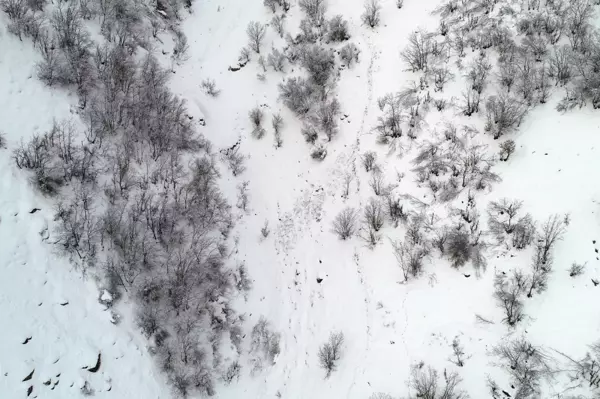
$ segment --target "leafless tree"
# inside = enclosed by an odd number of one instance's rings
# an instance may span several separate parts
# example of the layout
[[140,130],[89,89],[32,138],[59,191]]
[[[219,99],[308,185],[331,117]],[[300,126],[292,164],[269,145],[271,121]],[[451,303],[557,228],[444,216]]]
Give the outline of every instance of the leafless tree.
[[552,360],[548,354],[542,348],[534,346],[524,338],[518,338],[501,343],[493,348],[491,353],[499,358],[502,365],[506,372],[511,376],[512,382],[515,386],[514,397],[523,398],[535,396],[540,394],[541,388],[540,384],[542,379],[550,378],[554,371],[551,365]]
[[364,208],[363,215],[365,224],[370,227],[377,233],[383,226],[385,220],[384,215],[383,207],[380,200],[375,198],[370,198]]
[[369,172],[373,170],[376,166],[376,153],[373,151],[368,151],[364,153],[362,157],[363,165],[365,169],[365,171]]
[[368,25],[369,27],[374,28],[378,26],[380,22],[381,5],[379,0],[365,0],[364,7],[364,12],[361,17],[364,24]]
[[486,117],[487,119],[485,129],[493,135],[494,139],[498,139],[503,135],[512,131],[519,127],[527,112],[527,106],[516,99],[504,94],[499,94],[501,95],[488,97],[486,104]]
[[467,399],[468,397],[466,393],[458,388],[459,385],[462,381],[458,374],[454,372],[448,373],[445,369],[443,375],[443,385],[439,384],[438,372],[430,366],[426,367],[422,364],[412,368],[410,386],[414,392],[415,397],[425,399]]
[[507,161],[509,158],[514,152],[516,148],[516,143],[512,140],[510,139],[505,141],[500,144],[500,151],[499,155],[501,161]]
[[254,137],[260,139],[265,135],[266,131],[262,126],[262,122],[264,117],[264,114],[260,107],[254,107],[249,113],[249,117],[253,126],[252,135]]
[[342,356],[344,340],[344,336],[342,332],[332,332],[329,337],[328,341],[319,348],[318,355],[320,365],[326,372],[326,379],[330,376],[332,372],[336,370],[338,363]]
[[585,270],[585,264],[579,264],[575,262],[574,262],[569,269],[569,276],[572,277],[576,277],[583,274]]
[[423,262],[428,257],[430,252],[428,247],[424,245],[412,245],[408,242],[394,241],[392,245],[397,262],[403,272],[403,276],[406,282],[411,277],[417,277],[421,275],[423,270]]
[[475,113],[479,112],[480,99],[480,95],[476,90],[469,89],[465,92],[463,92],[462,96],[463,98],[462,111],[464,115],[469,116],[473,115]]
[[354,43],[348,43],[341,48],[340,53],[340,59],[349,67],[351,67],[353,63],[359,63],[359,51],[357,47]]
[[556,80],[556,83],[562,86],[566,85],[571,79],[573,74],[571,65],[571,61],[572,57],[570,49],[564,46],[562,47],[555,48],[550,57],[550,76]]
[[495,290],[494,297],[505,313],[505,318],[502,320],[512,327],[513,327],[524,318],[522,298],[525,291],[527,283],[527,277],[518,271],[513,271],[512,276],[507,276],[504,274],[497,274],[494,282]]
[[308,17],[314,25],[318,26],[322,24],[324,20],[325,15],[327,8],[327,0],[299,0],[299,5],[302,10]]
[[272,67],[275,71],[279,72],[283,72],[284,71],[285,59],[285,55],[278,50],[274,48],[273,48],[272,52],[268,55],[268,60],[267,58],[268,65]]
[[406,49],[401,52],[401,57],[409,66],[412,71],[418,71],[422,70],[426,71],[428,68],[429,58],[431,54],[433,45],[432,40],[430,35],[422,31],[415,31],[409,37],[409,44]]
[[346,20],[344,20],[342,15],[335,15],[329,22],[329,28],[328,37],[330,41],[337,42],[342,42],[350,39],[350,36],[348,28],[348,24]]
[[260,54],[260,49],[261,45],[266,33],[266,27],[258,22],[252,20],[247,27],[246,34],[247,32],[249,42],[248,44],[251,49],[258,54]]
[[285,28],[285,15],[274,15],[271,21],[271,24],[280,37],[280,38],[284,38]]
[[280,148],[282,146],[283,142],[282,138],[281,137],[281,131],[284,125],[284,122],[282,116],[278,113],[279,114],[274,114],[272,118],[272,126],[274,130],[275,144],[276,148]]
[[459,336],[455,337],[451,345],[453,353],[451,361],[455,364],[460,367],[463,367],[464,365],[465,354],[463,345],[461,344],[459,338],[457,337]]
[[220,90],[216,88],[216,82],[212,79],[207,79],[209,78],[205,79],[201,82],[201,87],[205,92],[208,95],[212,97],[216,97],[220,94]]
[[340,239],[345,240],[351,237],[355,234],[357,217],[356,212],[353,208],[348,207],[342,210],[335,218],[332,224],[333,230]]
[[334,98],[330,101],[325,101],[320,104],[316,111],[315,117],[315,121],[327,137],[329,141],[338,133],[337,123],[340,112],[340,105],[338,100]]

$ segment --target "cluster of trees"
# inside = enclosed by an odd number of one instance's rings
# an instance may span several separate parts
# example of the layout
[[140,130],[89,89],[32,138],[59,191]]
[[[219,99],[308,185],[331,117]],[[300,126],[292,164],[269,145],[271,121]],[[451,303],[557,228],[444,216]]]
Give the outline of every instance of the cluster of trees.
[[[217,378],[229,383],[239,376],[241,365],[235,361],[227,363],[221,354],[220,346],[228,339],[240,354],[243,350],[242,317],[237,315],[228,302],[233,292],[250,290],[252,284],[245,266],[228,267],[229,237],[233,224],[230,207],[218,186],[219,173],[211,144],[195,130],[195,121],[187,112],[184,102],[172,94],[168,86],[169,71],[164,70],[150,53],[138,51],[140,47],[149,48],[148,38],[170,25],[174,32],[175,46],[172,55],[174,63],[182,59],[187,45],[184,36],[173,27],[181,9],[192,2],[157,2],[154,11],[159,17],[142,12],[145,5],[133,0],[95,2],[63,1],[50,16],[44,13],[44,1],[3,0],[1,6],[11,20],[11,30],[22,39],[30,38],[43,57],[36,67],[39,78],[48,85],[70,87],[79,94],[81,125],[68,121],[57,121],[49,131],[22,143],[14,152],[14,160],[19,168],[31,171],[31,179],[42,192],[57,197],[55,242],[85,271],[95,270],[104,276],[108,288],[116,299],[125,292],[137,303],[137,323],[151,343],[151,352],[179,395],[214,394]],[[279,338],[262,319],[252,332],[252,354],[270,364],[279,350]],[[243,156],[235,148],[222,153],[235,175],[243,172]],[[106,42],[96,45],[85,27],[85,19],[98,19]],[[217,95],[214,85],[208,82],[205,89]],[[273,122],[279,130],[283,122]]]
[[[304,15],[300,25],[300,33],[294,37],[285,32],[284,22],[290,6],[287,0],[265,0],[264,3],[274,14],[271,25],[281,37],[285,38],[287,45],[283,50],[273,48],[266,61],[261,55],[258,61],[266,73],[268,64],[274,71],[283,72],[286,64],[301,66],[306,73],[302,76],[289,77],[279,84],[280,100],[303,121],[302,133],[307,143],[311,145],[311,155],[314,159],[323,160],[328,152],[318,138],[322,135],[330,142],[339,132],[338,122],[341,112],[340,102],[335,98],[336,70],[336,52],[333,47],[350,39],[348,24],[340,14],[327,19],[327,2],[323,0],[300,0],[298,4]],[[265,35],[266,27],[258,22],[251,22],[248,27],[249,47],[258,54]],[[353,43],[346,43],[337,52],[342,63],[349,67],[358,60],[359,51]],[[275,146],[280,147],[283,142],[280,131],[284,123],[279,115],[274,115],[272,124],[275,135]],[[372,1],[373,11],[370,17],[378,19],[379,9],[378,1]],[[257,131],[257,120],[252,113],[250,117],[253,125],[253,132]],[[248,59],[249,50],[243,51],[244,59]],[[263,137],[255,134],[257,138]]]
[[415,166],[413,170],[417,175],[417,181],[430,189],[435,199],[441,202],[447,202],[453,200],[466,189],[473,189],[477,191],[490,189],[492,184],[499,181],[499,177],[492,169],[495,163],[495,158],[489,154],[485,145],[471,143],[470,137],[478,132],[467,126],[460,130],[464,133],[460,135],[455,125],[448,123],[441,138],[436,141],[423,143],[413,162]]
[[529,270],[514,269],[510,273],[502,272],[496,275],[494,296],[505,315],[503,321],[511,327],[522,321],[525,316],[524,309],[524,297],[531,298],[535,292],[539,294],[546,290],[549,276],[552,271],[553,257],[552,252],[557,242],[561,240],[566,230],[564,219],[557,215],[550,216],[544,223],[538,231],[528,214],[521,217],[517,216],[522,204],[517,201],[509,201],[505,199],[498,202],[491,202],[489,210],[490,230],[502,240],[507,236],[512,236],[513,246],[518,249],[523,249],[533,243],[534,249]]

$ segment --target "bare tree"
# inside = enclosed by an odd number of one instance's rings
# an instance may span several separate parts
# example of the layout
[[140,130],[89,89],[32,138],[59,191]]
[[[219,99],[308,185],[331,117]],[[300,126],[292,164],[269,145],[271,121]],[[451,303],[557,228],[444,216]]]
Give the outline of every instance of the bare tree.
[[329,22],[329,29],[328,36],[330,41],[337,42],[342,42],[350,39],[350,36],[348,28],[348,24],[346,20],[344,20],[342,15],[335,15]]
[[396,259],[403,273],[403,276],[406,282],[411,277],[417,277],[421,275],[423,270],[423,262],[428,257],[430,252],[428,247],[424,245],[412,245],[407,242],[394,241],[392,245]]
[[505,94],[501,94],[497,96],[489,96],[486,102],[486,115],[487,119],[485,129],[493,135],[494,139],[498,139],[503,135],[512,131],[519,127],[527,112],[527,107],[519,101]]
[[201,87],[205,92],[208,95],[212,97],[216,97],[220,94],[220,90],[216,88],[216,82],[212,79],[207,79],[209,78],[205,79],[201,82]]
[[248,37],[249,42],[248,44],[251,49],[258,54],[260,54],[260,49],[261,45],[266,33],[266,27],[258,22],[253,21],[249,23],[246,30]]
[[381,201],[375,198],[370,198],[364,209],[363,214],[365,224],[376,232],[377,232],[383,227],[384,221],[384,213]]
[[269,66],[271,66],[274,70],[278,72],[282,72],[284,71],[285,61],[285,55],[277,49],[273,48],[272,52],[268,55],[267,61]]
[[315,26],[319,26],[324,22],[325,13],[327,9],[327,0],[299,0],[299,5],[303,12],[305,12],[308,17]]
[[541,264],[545,265],[548,264],[551,258],[551,252],[557,242],[561,240],[566,231],[566,227],[564,222],[559,215],[555,214],[548,218],[548,219],[542,226],[541,232],[539,233],[538,242],[541,248],[540,259]]
[[509,158],[514,152],[516,148],[516,143],[512,140],[510,139],[505,141],[500,144],[500,151],[499,155],[501,161],[507,161]]
[[271,21],[271,24],[280,37],[282,38],[284,37],[285,29],[285,15],[274,15]]
[[330,101],[325,101],[321,103],[316,112],[315,117],[315,121],[327,137],[329,141],[338,133],[337,123],[340,112],[340,105],[337,99],[334,98]]
[[572,277],[576,277],[583,274],[585,270],[585,264],[579,264],[575,262],[574,262],[569,269],[569,276]]
[[332,224],[332,229],[340,239],[345,240],[351,237],[355,234],[357,217],[356,212],[353,208],[348,207],[342,210],[335,218]]
[[364,7],[364,12],[361,17],[364,24],[368,25],[369,27],[374,28],[378,26],[380,22],[381,5],[379,0],[365,0]]
[[443,375],[443,385],[439,384],[438,371],[429,366],[425,369],[424,363],[412,368],[410,387],[414,392],[415,398],[430,399],[468,399],[468,395],[457,387],[462,381],[457,373],[454,372],[448,373],[445,369]]
[[254,107],[249,113],[249,117],[253,126],[252,136],[258,139],[260,139],[265,135],[266,131],[262,126],[262,122],[264,117],[264,114],[260,107]]
[[465,354],[463,345],[461,344],[459,338],[457,337],[459,336],[455,337],[451,345],[453,353],[451,361],[455,364],[460,367],[463,367],[464,365]]
[[365,169],[365,171],[369,172],[373,170],[376,166],[376,153],[373,151],[368,151],[364,153],[362,157],[363,165]]
[[328,341],[319,348],[318,355],[320,365],[326,372],[326,379],[330,376],[332,372],[336,370],[338,362],[341,359],[344,341],[344,336],[342,332],[332,332],[329,337]]
[[513,271],[512,275],[509,277],[504,274],[497,274],[494,282],[495,290],[494,297],[505,313],[505,318],[502,320],[512,327],[513,327],[524,318],[522,298],[528,283],[527,277],[517,271]]
[[274,114],[272,118],[272,126],[274,130],[275,144],[276,148],[280,148],[282,146],[283,142],[281,135],[281,131],[284,125],[284,122],[282,116],[278,113],[279,114]]
[[541,380],[545,378],[550,378],[554,371],[551,366],[552,360],[548,354],[542,348],[534,346],[524,338],[517,338],[501,343],[492,349],[492,353],[499,358],[504,369],[511,377],[513,385],[515,386],[514,397],[519,398],[524,398],[538,396],[541,392]]
[[409,44],[406,49],[401,52],[401,57],[409,66],[412,71],[418,71],[422,70],[426,71],[428,68],[429,58],[432,52],[433,43],[430,35],[422,31],[415,31],[409,37]]

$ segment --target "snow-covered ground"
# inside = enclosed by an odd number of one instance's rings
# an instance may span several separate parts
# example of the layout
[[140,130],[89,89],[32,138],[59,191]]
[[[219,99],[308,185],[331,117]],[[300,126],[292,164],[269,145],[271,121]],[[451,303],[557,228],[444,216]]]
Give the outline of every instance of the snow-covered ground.
[[[599,148],[597,133],[600,116],[590,109],[562,115],[555,111],[553,102],[531,112],[516,137],[517,151],[508,163],[497,166],[503,180],[491,193],[477,199],[482,204],[503,197],[522,199],[527,210],[539,221],[554,213],[570,213],[571,221],[565,239],[557,245],[555,267],[547,292],[527,301],[526,312],[532,317],[514,332],[506,329],[492,295],[495,270],[506,270],[528,259],[490,256],[488,270],[479,280],[450,268],[447,261],[435,259],[427,267],[427,275],[406,285],[386,238],[372,251],[358,238],[340,242],[330,229],[332,219],[346,204],[358,206],[372,195],[358,157],[365,151],[377,148],[372,130],[378,120],[377,97],[403,87],[416,76],[405,70],[398,52],[406,46],[409,34],[418,28],[434,29],[438,22],[431,14],[438,1],[409,1],[399,10],[392,1],[382,2],[382,26],[373,31],[361,26],[362,1],[330,0],[328,15],[343,14],[349,21],[352,40],[361,50],[359,65],[342,71],[337,91],[346,119],[341,122],[341,132],[328,147],[328,157],[321,163],[312,160],[300,132],[300,124],[277,99],[276,85],[286,75],[269,70],[265,83],[254,76],[262,71],[255,60],[237,72],[228,71],[246,40],[245,27],[250,20],[269,22],[270,12],[254,2],[230,0],[198,2],[183,27],[190,40],[190,58],[175,74],[172,85],[207,122],[204,134],[220,148],[229,147],[241,138],[241,151],[248,155],[247,170],[236,179],[223,172],[233,199],[238,182],[249,180],[251,210],[238,224],[238,257],[248,265],[255,285],[247,303],[239,305],[255,320],[264,314],[282,334],[282,351],[274,367],[253,378],[246,372],[239,382],[223,390],[222,398],[264,398],[280,393],[283,398],[366,398],[375,392],[386,392],[396,396],[406,395],[411,365],[422,361],[439,369],[458,370],[471,397],[484,397],[487,374],[496,375],[489,352],[492,346],[509,336],[524,334],[533,342],[582,357],[600,331],[600,314],[594,300],[599,293],[590,280],[600,274],[593,240],[600,236],[597,204],[599,187],[593,182]],[[247,112],[257,105],[264,106],[267,122],[272,113],[282,111],[286,121],[283,148],[275,149],[271,131],[260,142],[251,137]],[[346,349],[338,370],[325,380],[317,358],[318,348],[335,329],[345,333]],[[462,369],[449,362],[452,340],[458,335],[469,358]],[[380,159],[388,176],[407,170],[407,160],[391,156]],[[356,165],[360,182],[353,181],[349,200],[341,198],[343,173]],[[204,95],[198,84],[204,78],[214,78],[221,93],[216,99]],[[586,275],[571,280],[566,271],[572,262],[587,263]],[[264,49],[284,44],[271,29],[267,31]],[[259,231],[266,219],[273,233],[263,241]],[[299,10],[292,6],[288,26],[296,24]],[[476,314],[496,322],[492,325],[477,322]],[[384,236],[398,237],[393,228],[385,227]],[[401,187],[412,187],[410,180]]]
[[9,148],[0,150],[0,325],[2,331],[0,343],[0,398],[79,398],[83,396],[82,387],[99,398],[167,398],[171,396],[163,378],[155,368],[146,349],[146,342],[132,325],[131,317],[125,317],[118,326],[111,322],[111,313],[99,301],[101,294],[93,280],[86,279],[58,254],[49,239],[53,221],[54,207],[52,201],[38,193],[28,181],[28,175],[15,166],[11,151],[19,142],[50,128],[54,119],[69,118],[71,108],[76,101],[64,93],[49,90],[33,76],[33,67],[37,57],[34,51],[6,32],[4,15],[0,15],[0,75],[2,79],[2,94],[0,98],[0,118]]
[[[554,270],[545,293],[525,299],[526,320],[513,330],[501,323],[503,316],[493,297],[494,274],[529,263],[531,252],[489,251],[487,270],[478,278],[470,267],[457,271],[437,255],[431,258],[422,277],[405,282],[388,240],[402,237],[403,229],[384,226],[382,242],[371,250],[357,237],[341,242],[331,230],[331,221],[344,206],[361,207],[373,195],[359,157],[367,150],[376,150],[388,183],[395,180],[396,173],[407,173],[397,189],[431,200],[415,183],[409,156],[386,155],[372,131],[380,114],[376,99],[389,92],[399,91],[417,76],[406,70],[398,52],[407,45],[409,34],[420,28],[435,29],[439,20],[431,14],[439,0],[407,0],[401,10],[390,0],[382,2],[382,26],[370,31],[360,22],[363,0],[329,0],[328,16],[342,14],[349,22],[352,40],[360,49],[360,63],[341,70],[336,91],[344,114],[339,133],[327,147],[328,155],[322,163],[311,159],[297,118],[278,100],[277,84],[294,70],[288,65],[285,73],[268,70],[265,82],[256,78],[262,69],[254,59],[240,71],[230,71],[247,40],[246,27],[249,21],[269,22],[272,14],[257,0],[197,0],[181,26],[190,44],[188,60],[176,67],[170,83],[174,92],[186,100],[191,115],[206,120],[202,133],[220,150],[241,141],[241,152],[247,155],[246,170],[237,178],[221,165],[223,189],[232,204],[236,203],[237,185],[248,180],[250,203],[247,212],[238,211],[234,263],[246,263],[254,284],[247,298],[239,297],[235,309],[247,315],[246,333],[263,315],[281,335],[281,351],[274,365],[254,374],[246,356],[241,355],[242,373],[238,381],[218,387],[218,398],[367,398],[377,391],[407,397],[411,366],[423,361],[439,370],[457,371],[470,398],[488,397],[487,376],[506,383],[507,378],[494,364],[489,350],[499,342],[524,334],[532,342],[580,359],[600,334],[599,289],[591,281],[600,277],[600,186],[594,181],[598,165],[600,114],[589,108],[562,114],[555,111],[556,100],[532,110],[514,137],[518,147],[510,159],[495,166],[502,180],[476,199],[482,213],[489,201],[505,197],[524,201],[524,209],[540,222],[555,213],[571,215],[567,232],[554,251]],[[0,96],[0,129],[7,134],[9,149],[0,150],[0,315],[3,330],[0,345],[0,397],[25,397],[30,385],[37,397],[76,398],[86,380],[98,397],[165,398],[170,394],[126,311],[121,323],[113,326],[110,313],[98,302],[99,290],[53,252],[43,233],[52,223],[53,205],[30,187],[25,174],[15,168],[10,151],[19,141],[49,127],[54,119],[69,117],[77,100],[64,93],[46,88],[32,76],[35,54],[0,27],[0,75],[7,94]],[[263,108],[267,121],[278,111],[284,116],[283,147],[276,149],[271,128],[262,140],[252,139],[248,111],[257,105]],[[344,353],[336,371],[326,380],[316,353],[332,331],[345,333]],[[481,127],[481,119],[471,120],[448,111],[427,118],[426,136],[452,118]],[[466,354],[464,368],[450,362],[454,337],[459,337]],[[265,53],[286,43],[269,28],[263,46]],[[221,92],[217,97],[206,96],[199,83],[213,78]],[[567,270],[573,262],[587,263],[583,276],[570,279]],[[294,3],[285,24],[295,30],[302,15]],[[342,196],[344,174],[356,168],[348,199]],[[565,386],[551,383],[544,389],[548,397],[559,397]],[[95,365],[99,353],[103,358],[97,374],[84,369]],[[271,233],[264,239],[259,231],[267,220]],[[450,84],[448,90],[459,97],[462,85]],[[483,143],[497,146],[487,135]],[[31,380],[21,381],[34,369]]]

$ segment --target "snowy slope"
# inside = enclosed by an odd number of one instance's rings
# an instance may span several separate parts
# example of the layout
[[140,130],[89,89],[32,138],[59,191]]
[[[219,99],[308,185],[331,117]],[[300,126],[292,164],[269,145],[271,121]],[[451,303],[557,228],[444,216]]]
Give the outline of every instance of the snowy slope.
[[[279,394],[286,398],[365,398],[378,391],[406,396],[411,365],[424,361],[440,370],[460,371],[464,389],[476,398],[486,394],[486,375],[505,379],[492,363],[490,348],[504,339],[525,333],[531,341],[580,357],[598,336],[600,320],[597,306],[591,305],[598,294],[590,279],[599,276],[598,263],[592,242],[599,236],[597,188],[591,176],[597,168],[597,130],[600,116],[588,110],[560,116],[550,103],[529,115],[516,138],[518,148],[513,160],[497,167],[503,180],[491,193],[477,198],[483,208],[489,200],[505,197],[520,199],[538,221],[554,213],[570,213],[571,221],[565,239],[557,245],[556,264],[549,291],[526,302],[528,320],[514,332],[501,325],[502,314],[492,298],[494,273],[530,260],[519,254],[489,255],[488,271],[479,279],[467,278],[436,257],[427,267],[426,276],[405,285],[387,239],[402,235],[386,226],[382,243],[370,251],[358,237],[348,242],[339,241],[330,230],[332,218],[346,205],[359,206],[372,195],[358,157],[365,151],[378,148],[371,133],[379,114],[375,100],[389,91],[397,91],[416,78],[400,60],[399,52],[407,43],[409,33],[419,28],[435,29],[438,22],[430,13],[438,1],[408,1],[400,11],[391,0],[382,2],[382,26],[372,32],[361,25],[362,1],[331,0],[328,15],[342,14],[350,21],[352,40],[361,49],[360,64],[342,71],[337,91],[345,116],[338,135],[328,147],[328,157],[322,164],[312,160],[300,132],[300,123],[277,99],[276,85],[285,74],[268,71],[265,83],[255,78],[262,70],[254,60],[238,72],[228,71],[246,40],[245,27],[253,19],[267,24],[272,14],[257,2],[228,0],[198,2],[183,27],[190,40],[190,58],[173,77],[173,87],[207,123],[204,133],[220,148],[230,147],[240,138],[242,152],[248,155],[246,172],[236,179],[224,168],[224,179],[235,199],[235,186],[243,180],[249,180],[251,211],[239,221],[238,260],[247,263],[255,284],[248,301],[238,306],[250,315],[250,326],[264,314],[282,334],[282,352],[273,368],[251,378],[247,369],[238,383],[222,390],[221,398],[265,398]],[[247,111],[258,105],[264,106],[267,121],[272,113],[281,111],[286,121],[283,149],[273,149],[272,131],[259,142],[251,137]],[[318,365],[317,349],[334,329],[345,332],[346,351],[337,371],[327,380]],[[387,156],[378,149],[389,182],[398,170],[409,175],[400,187],[418,194],[408,170],[410,159]],[[459,337],[469,358],[461,369],[449,361],[453,337]],[[348,200],[341,198],[343,174],[354,166],[359,170]],[[198,84],[205,78],[215,79],[222,92],[216,99],[205,95]],[[565,270],[574,262],[588,262],[587,273],[574,281]],[[268,29],[263,49],[285,45],[272,30]],[[293,32],[301,14],[293,5],[285,24]],[[454,114],[447,111],[441,120],[436,116],[428,120],[430,132]],[[267,219],[273,232],[266,240],[261,240],[259,230]],[[478,323],[476,315],[492,320],[494,324]],[[464,124],[474,121],[457,116]]]
[[[190,46],[187,61],[175,67],[170,87],[186,101],[190,114],[207,122],[202,131],[218,150],[241,142],[241,152],[247,155],[246,170],[237,178],[222,164],[222,185],[230,203],[235,205],[238,185],[248,180],[250,204],[246,213],[236,208],[235,247],[232,263],[246,263],[254,284],[249,295],[237,298],[236,309],[246,315],[245,336],[263,315],[281,335],[281,351],[272,367],[253,373],[248,353],[242,353],[240,380],[218,386],[217,398],[367,398],[376,391],[406,398],[412,365],[424,362],[441,371],[458,372],[471,398],[489,397],[486,382],[488,375],[509,387],[507,376],[495,365],[489,350],[498,343],[524,335],[532,342],[581,359],[600,333],[599,289],[590,279],[600,277],[598,253],[600,238],[600,189],[594,180],[598,164],[600,115],[589,108],[559,115],[553,100],[531,112],[514,137],[518,148],[509,161],[495,166],[502,180],[476,200],[481,212],[489,201],[506,197],[524,200],[524,209],[540,222],[555,213],[571,215],[565,238],[556,245],[554,270],[546,292],[525,301],[526,319],[515,329],[507,329],[493,297],[494,274],[528,264],[531,253],[497,250],[488,252],[488,269],[478,279],[470,266],[458,271],[436,255],[427,262],[424,275],[405,283],[389,241],[403,236],[403,229],[385,225],[381,242],[372,250],[358,237],[342,242],[330,231],[333,218],[345,206],[362,207],[373,195],[359,157],[367,150],[376,151],[387,182],[397,181],[399,192],[412,194],[428,204],[433,200],[427,191],[417,185],[410,164],[417,145],[433,138],[448,119],[482,128],[482,119],[461,117],[453,110],[429,114],[424,132],[404,156],[389,154],[377,144],[373,129],[380,114],[376,98],[400,90],[419,76],[406,71],[398,52],[407,45],[409,33],[421,28],[434,30],[440,21],[431,13],[440,0],[407,0],[401,10],[390,0],[382,1],[382,25],[372,31],[361,24],[363,0],[329,0],[328,17],[341,13],[349,22],[352,40],[360,49],[360,63],[340,70],[336,92],[343,109],[339,135],[327,145],[328,155],[322,163],[312,160],[300,131],[301,123],[278,99],[277,84],[298,71],[287,65],[285,73],[268,70],[265,82],[256,78],[262,71],[256,56],[240,71],[230,71],[247,40],[246,27],[249,21],[268,23],[272,15],[259,0],[197,0],[182,25]],[[0,129],[7,134],[9,148],[0,152],[0,318],[4,327],[0,350],[0,397],[25,397],[30,385],[38,398],[78,398],[86,381],[97,397],[166,398],[170,395],[124,305],[122,323],[113,326],[110,312],[97,301],[100,294],[92,279],[86,280],[54,252],[44,231],[52,226],[52,203],[31,189],[26,175],[15,167],[9,153],[21,140],[49,127],[53,119],[69,118],[77,99],[58,90],[49,90],[31,76],[36,54],[4,31],[0,31],[0,74],[9,90],[0,99]],[[263,140],[252,139],[248,111],[257,105],[263,108],[267,120],[278,111],[284,116],[283,148],[275,149],[270,125]],[[343,331],[345,338],[344,353],[336,371],[326,380],[316,352],[332,331]],[[451,343],[456,336],[465,347],[466,357],[464,368],[451,363]],[[302,13],[294,2],[286,20],[286,29],[296,33]],[[269,27],[263,46],[264,53],[286,45]],[[201,81],[208,78],[215,80],[221,95],[211,98],[201,89]],[[545,384],[546,397],[559,397],[566,388],[562,381]],[[566,271],[572,262],[587,263],[586,273],[572,280]],[[448,95],[459,97],[463,82],[460,77],[448,84]],[[353,172],[349,198],[342,197],[344,174]],[[157,45],[156,53],[168,65],[169,45]],[[481,133],[477,139],[495,150],[497,143]],[[266,220],[272,230],[266,239],[259,233]],[[434,207],[444,224],[448,209],[441,206]],[[85,369],[95,365],[101,353],[101,367],[95,374]],[[233,347],[223,364],[237,360]],[[466,193],[455,202],[466,202]],[[31,380],[22,381],[34,369]]]
[[[0,397],[9,399],[26,398],[31,388],[29,397],[46,398],[79,398],[83,396],[81,387],[85,386],[99,398],[167,398],[171,396],[162,377],[155,368],[145,348],[145,342],[126,316],[118,326],[111,322],[111,313],[98,301],[101,294],[92,278],[85,278],[54,250],[52,242],[53,203],[35,191],[28,181],[28,176],[14,165],[11,152],[20,141],[51,127],[53,119],[68,118],[75,99],[58,91],[50,91],[32,76],[36,53],[5,31],[4,15],[0,15],[0,75],[2,79],[2,94],[0,98],[0,111],[1,129],[8,141],[8,149],[0,149],[0,273],[0,323],[2,331],[0,346]],[[100,357],[99,369],[93,371]]]

